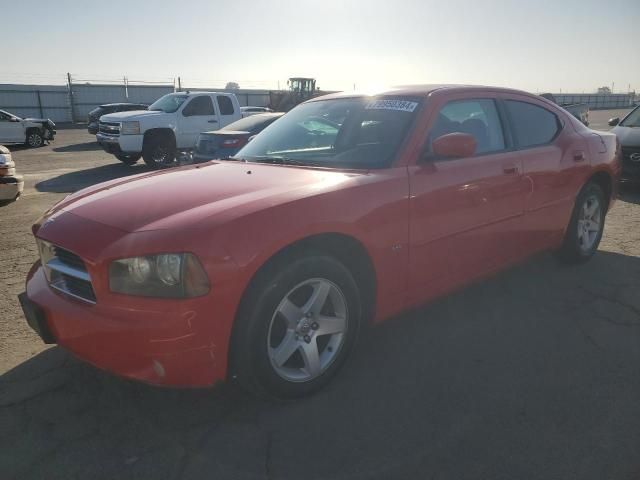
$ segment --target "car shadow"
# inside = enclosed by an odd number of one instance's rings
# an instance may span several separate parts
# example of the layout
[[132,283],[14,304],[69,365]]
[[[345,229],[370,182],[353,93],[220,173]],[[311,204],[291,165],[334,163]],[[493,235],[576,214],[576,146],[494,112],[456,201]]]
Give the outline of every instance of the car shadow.
[[93,141],[94,142],[89,142],[74,144],[67,145],[51,148],[55,152],[62,153],[75,152],[79,152],[94,151],[101,150],[100,146],[97,142]]
[[640,280],[640,258],[601,251],[588,264],[563,268],[548,254],[364,332],[350,362],[332,383],[312,397],[284,403],[258,400],[227,384],[208,390],[163,389],[119,379],[77,360],[57,346],[31,358],[0,377],[0,470],[10,478],[309,478],[314,479],[461,478],[523,478],[534,472],[545,472],[536,478],[579,478],[583,479],[626,478],[638,468],[637,447],[640,443],[638,336],[640,325],[640,308],[636,290]]
[[88,169],[75,171],[67,173],[36,183],[35,188],[40,192],[63,193],[70,193],[95,184],[119,178],[146,172],[153,171],[145,164],[141,163],[131,166],[119,162]]

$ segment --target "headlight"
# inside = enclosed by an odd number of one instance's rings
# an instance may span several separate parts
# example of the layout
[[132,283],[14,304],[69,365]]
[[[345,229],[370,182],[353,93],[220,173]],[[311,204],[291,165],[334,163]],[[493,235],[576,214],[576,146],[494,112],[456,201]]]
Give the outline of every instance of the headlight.
[[120,132],[121,135],[135,135],[140,134],[140,125],[138,121],[126,121],[121,123],[121,127]]
[[209,281],[200,263],[195,255],[188,253],[171,253],[120,259],[112,262],[109,269],[109,283],[111,292],[140,296],[170,298],[190,298],[204,295],[209,292]]

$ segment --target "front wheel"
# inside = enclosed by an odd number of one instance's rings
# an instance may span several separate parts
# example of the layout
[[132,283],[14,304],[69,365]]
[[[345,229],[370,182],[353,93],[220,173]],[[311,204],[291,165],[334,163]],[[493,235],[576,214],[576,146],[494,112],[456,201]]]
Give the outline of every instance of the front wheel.
[[566,263],[580,263],[586,261],[593,256],[597,249],[601,240],[604,228],[607,202],[603,189],[597,183],[589,183],[583,187],[577,198],[569,225],[565,234],[565,238],[558,257]]
[[31,130],[27,133],[26,144],[31,148],[36,148],[41,147],[44,143],[44,139],[42,134],[39,130]]
[[241,385],[255,394],[285,399],[307,395],[321,388],[334,377],[346,360],[355,343],[360,328],[361,310],[359,290],[352,276],[345,266],[333,258],[320,254],[311,254],[275,268],[259,279],[243,302],[234,334],[232,365],[232,370]]
[[116,158],[122,162],[127,165],[134,165],[141,157],[141,155],[137,155],[133,154],[134,155],[126,154],[118,154],[117,153]]
[[174,165],[176,154],[176,146],[173,140],[164,135],[154,135],[147,139],[145,139],[142,156],[146,164],[154,168],[166,168]]

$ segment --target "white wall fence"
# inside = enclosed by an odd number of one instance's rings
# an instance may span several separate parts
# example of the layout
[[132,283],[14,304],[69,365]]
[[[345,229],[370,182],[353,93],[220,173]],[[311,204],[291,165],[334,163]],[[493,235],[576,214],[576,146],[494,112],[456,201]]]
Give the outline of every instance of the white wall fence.
[[[70,86],[50,85],[34,85],[0,84],[0,109],[8,111],[21,117],[49,118],[57,123],[80,122],[86,122],[87,116],[90,111],[102,104],[123,102],[140,103],[150,104],[162,96],[175,91],[174,85],[138,85],[98,84],[74,84]],[[217,88],[194,88],[182,87],[181,91],[225,91],[235,93],[241,105],[264,106],[269,104],[269,90],[258,90],[250,89],[228,90]]]

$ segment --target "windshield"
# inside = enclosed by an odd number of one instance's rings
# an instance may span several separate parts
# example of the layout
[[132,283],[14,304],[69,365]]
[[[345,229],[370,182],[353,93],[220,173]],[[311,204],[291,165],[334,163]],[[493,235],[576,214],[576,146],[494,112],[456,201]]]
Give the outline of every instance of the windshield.
[[172,113],[178,110],[182,104],[186,101],[188,97],[187,95],[173,94],[167,94],[159,99],[151,105],[148,109],[152,111],[162,111],[166,113]]
[[261,132],[235,156],[244,160],[311,165],[341,168],[380,168],[390,164],[412,121],[419,103],[417,99],[391,97],[381,98],[363,97],[314,101],[300,105]]
[[634,109],[621,123],[620,126],[631,127],[640,127],[640,106]]

